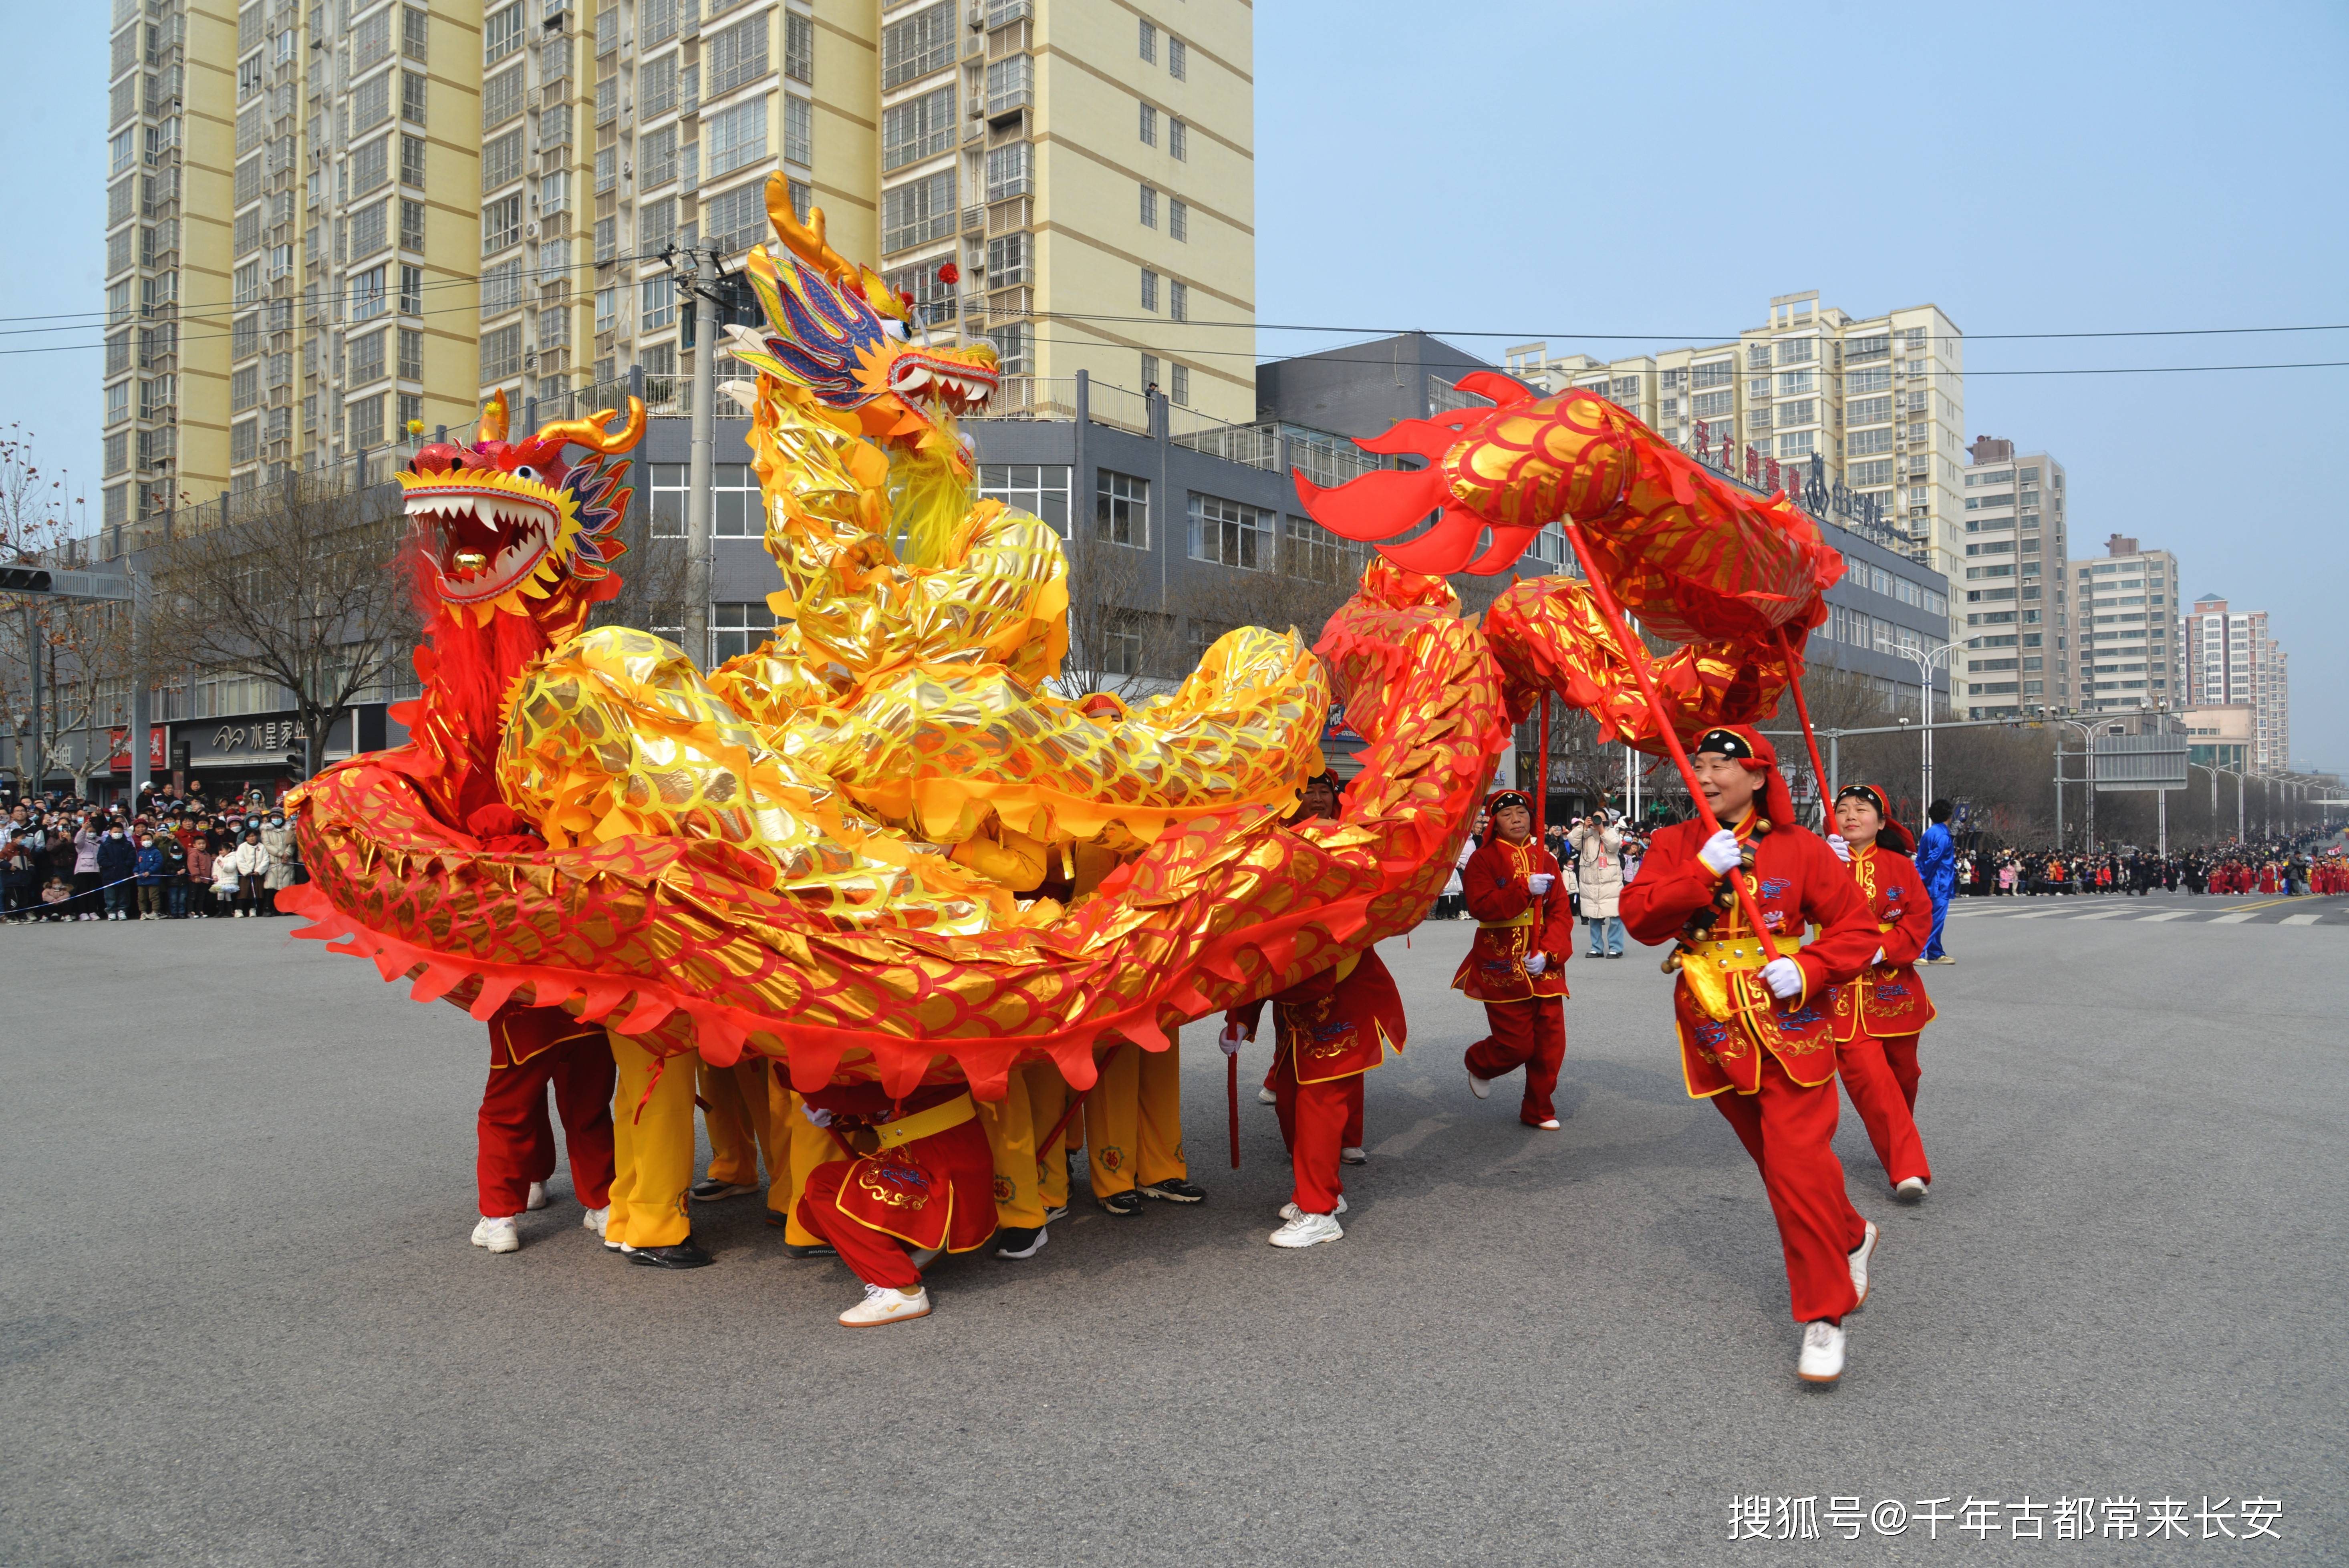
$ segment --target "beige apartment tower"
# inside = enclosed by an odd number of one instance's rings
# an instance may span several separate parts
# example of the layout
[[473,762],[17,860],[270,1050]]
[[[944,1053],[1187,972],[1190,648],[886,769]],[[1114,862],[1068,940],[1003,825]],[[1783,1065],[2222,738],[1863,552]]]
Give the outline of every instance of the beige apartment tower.
[[2044,452],[2018,455],[2013,441],[1982,436],[1970,446],[1962,480],[1962,565],[1951,583],[1952,618],[1965,649],[1962,667],[1952,673],[1965,683],[1964,710],[1972,718],[2017,717],[2033,710],[2066,710],[2074,705],[2073,648],[2085,645],[2086,626],[2075,634],[2067,595],[2067,476],[2062,464]]
[[2074,560],[2068,565],[2075,708],[2089,713],[2155,707],[2182,712],[2194,700],[2187,686],[2177,557],[2170,552],[2141,549],[2137,540],[2116,533],[2107,538],[2106,557]]
[[486,5],[441,0],[254,0],[231,15],[184,0],[113,0],[107,286],[105,520],[115,524],[448,428],[464,429],[492,391],[545,418],[562,398],[641,368],[659,405],[681,410],[696,347],[666,251],[715,246],[730,269],[767,233],[761,189],[780,168],[799,207],[823,206],[842,253],[874,263],[920,304],[930,332],[993,342],[1005,364],[1005,407],[1064,404],[1081,368],[1112,397],[1155,384],[1174,403],[1239,423],[1254,418],[1252,12],[1239,0],[1169,0],[1136,6],[1064,0],[514,0]]
[[2257,773],[2289,769],[2290,738],[2288,659],[2280,644],[2270,635],[2267,612],[2233,612],[2225,597],[2209,593],[2195,600],[2185,615],[2186,663],[2191,701],[2198,707],[2238,708],[2247,715],[2240,737],[2249,768]]

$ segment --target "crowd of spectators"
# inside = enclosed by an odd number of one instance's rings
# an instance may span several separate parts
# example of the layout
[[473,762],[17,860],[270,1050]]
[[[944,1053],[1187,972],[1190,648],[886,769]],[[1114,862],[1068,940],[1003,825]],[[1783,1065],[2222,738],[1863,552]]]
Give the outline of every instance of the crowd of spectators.
[[2282,896],[2349,892],[2349,875],[2339,850],[2328,849],[2319,835],[2294,840],[2275,839],[2158,854],[2149,851],[2089,853],[2047,850],[2003,849],[1960,854],[1957,892],[1976,896],[2067,896],[2113,893],[2147,895],[2155,890],[2223,896],[2257,893]]
[[276,893],[305,880],[295,839],[281,808],[258,792],[220,803],[165,785],[128,804],[102,805],[54,791],[26,798],[0,797],[0,916],[12,923],[266,917],[278,914]]
[[[1619,959],[1624,954],[1625,932],[1618,912],[1621,889],[1634,878],[1647,846],[1647,834],[1628,826],[1622,815],[1601,807],[1588,816],[1545,827],[1543,843],[1558,861],[1574,913],[1588,933],[1589,956]],[[1491,829],[1481,812],[1474,830],[1462,845],[1453,871],[1433,912],[1433,918],[1469,919],[1463,896],[1462,871]]]

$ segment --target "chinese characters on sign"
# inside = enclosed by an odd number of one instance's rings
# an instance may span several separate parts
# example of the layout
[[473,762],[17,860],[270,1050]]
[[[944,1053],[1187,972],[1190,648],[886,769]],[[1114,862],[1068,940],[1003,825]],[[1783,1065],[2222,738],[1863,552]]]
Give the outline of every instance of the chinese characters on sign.
[[2282,1500],[2266,1496],[2201,1498],[2199,1509],[2178,1497],[2057,1497],[2048,1500],[1944,1496],[1907,1501],[1885,1498],[1868,1505],[1858,1495],[1827,1497],[1750,1494],[1732,1497],[1728,1540],[1858,1540],[1867,1530],[1886,1538],[1916,1532],[1938,1541],[1946,1527],[1955,1538],[2075,1541],[2103,1540],[2281,1539]]
[[1750,444],[1744,448],[1742,469],[1730,435],[1725,429],[1714,446],[1708,420],[1696,420],[1691,451],[1693,458],[1726,476],[1768,492],[1784,488],[1790,500],[1816,518],[1831,517],[1872,531],[1885,527],[1884,498],[1875,493],[1853,490],[1840,480],[1830,485],[1826,480],[1823,454],[1810,454],[1807,473],[1795,464],[1782,465]]

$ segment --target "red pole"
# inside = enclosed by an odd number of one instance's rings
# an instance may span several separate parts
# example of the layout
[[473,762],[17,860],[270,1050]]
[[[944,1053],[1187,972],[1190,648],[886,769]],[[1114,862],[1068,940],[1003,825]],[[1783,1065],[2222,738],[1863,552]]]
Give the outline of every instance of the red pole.
[[1784,626],[1776,628],[1777,639],[1789,671],[1791,687],[1820,797],[1821,833],[1828,831],[1832,815],[1832,807],[1826,795],[1828,783],[1809,717],[1801,684],[1801,673]]
[[[1701,790],[1691,762],[1655,686],[1643,644],[1630,636],[1610,586],[1598,570],[1578,523],[1568,520],[1562,524],[1577,559],[1582,566],[1604,620],[1622,650],[1672,758],[1709,832],[1718,832],[1722,826]],[[1740,905],[1769,960],[1781,956],[1742,874],[1730,879]]]
[[1537,763],[1537,782],[1533,796],[1533,831],[1535,844],[1542,845],[1545,829],[1547,787],[1550,737],[1551,694],[1546,689],[1541,696],[1539,731],[1539,758]]

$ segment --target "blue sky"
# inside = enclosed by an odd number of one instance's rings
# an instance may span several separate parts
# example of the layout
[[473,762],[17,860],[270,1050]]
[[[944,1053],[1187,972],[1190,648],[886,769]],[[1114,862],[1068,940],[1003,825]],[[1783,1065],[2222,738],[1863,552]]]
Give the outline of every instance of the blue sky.
[[[1936,302],[1968,333],[1967,429],[2054,451],[2070,473],[2072,548],[2084,553],[2115,531],[2180,554],[2187,598],[2215,591],[2271,618],[2291,656],[2294,759],[2349,769],[2349,632],[2342,537],[2349,368],[2116,376],[1991,376],[2007,370],[2349,360],[2349,332],[2000,343],[1984,334],[2349,324],[2349,212],[2339,170],[2349,131],[2349,6],[1971,5],[1425,5],[1423,0],[1272,1],[1257,6],[1258,315],[1266,322],[1504,334],[1459,342],[1493,352],[1522,337],[1614,354],[1725,337],[1761,321],[1769,296],[1809,289],[1856,315]],[[0,227],[0,316],[96,310],[101,299],[104,7],[9,5],[9,44],[24,65],[0,144],[11,222]],[[33,428],[56,459],[94,478],[98,455],[98,354],[15,355],[0,382],[0,418]],[[1331,346],[1347,334],[1265,334],[1267,354]],[[1645,345],[1577,335],[1655,335]]]

